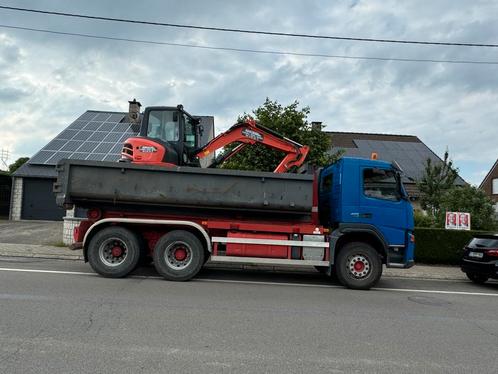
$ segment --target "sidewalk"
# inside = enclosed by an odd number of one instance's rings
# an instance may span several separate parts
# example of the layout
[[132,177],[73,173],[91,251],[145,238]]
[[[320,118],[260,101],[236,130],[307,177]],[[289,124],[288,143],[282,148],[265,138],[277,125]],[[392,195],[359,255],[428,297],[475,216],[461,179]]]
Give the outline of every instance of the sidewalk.
[[78,250],[72,251],[66,247],[62,247],[45,245],[28,244],[0,243],[0,256],[9,257],[23,257],[44,258],[53,259],[76,260],[83,260],[82,250]]
[[[83,260],[82,250],[76,250],[72,251],[65,247],[29,244],[0,243],[0,257],[27,257],[70,260]],[[384,269],[383,276],[397,278],[430,279],[455,280],[467,280],[465,275],[458,266],[426,265],[416,265],[409,269]],[[245,265],[209,264],[207,266],[212,268],[241,269],[276,271],[288,271],[315,272],[314,267],[307,268],[295,267],[297,268]]]

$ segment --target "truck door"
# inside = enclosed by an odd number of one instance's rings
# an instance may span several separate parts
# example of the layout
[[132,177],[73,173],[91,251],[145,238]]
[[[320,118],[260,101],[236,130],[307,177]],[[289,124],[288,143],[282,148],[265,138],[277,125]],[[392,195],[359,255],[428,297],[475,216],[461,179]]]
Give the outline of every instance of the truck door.
[[383,168],[360,166],[361,186],[359,200],[359,220],[364,223],[368,223],[373,225],[382,232],[384,237],[390,246],[404,246],[405,242],[405,231],[407,227],[407,220],[404,208],[403,192],[399,175],[395,170],[388,168]]

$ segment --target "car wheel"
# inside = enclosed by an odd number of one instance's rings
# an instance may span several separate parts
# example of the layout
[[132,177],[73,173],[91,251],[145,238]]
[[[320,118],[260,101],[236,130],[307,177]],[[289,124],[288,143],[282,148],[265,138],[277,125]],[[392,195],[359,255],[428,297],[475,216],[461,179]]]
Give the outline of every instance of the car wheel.
[[469,272],[466,273],[466,274],[469,279],[473,282],[477,284],[483,284],[489,279],[488,277],[481,274]]
[[190,232],[182,230],[174,230],[162,236],[155,246],[153,255],[155,268],[165,279],[175,281],[187,281],[194,277],[200,270],[204,262],[204,249],[198,238]]

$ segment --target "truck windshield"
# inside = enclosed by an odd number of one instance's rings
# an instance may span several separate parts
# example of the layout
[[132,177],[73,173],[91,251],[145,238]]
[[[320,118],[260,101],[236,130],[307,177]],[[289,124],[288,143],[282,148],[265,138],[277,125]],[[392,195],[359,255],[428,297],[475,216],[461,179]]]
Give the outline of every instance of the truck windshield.
[[364,180],[364,194],[369,197],[394,201],[399,201],[402,196],[401,185],[399,177],[394,170],[382,169],[365,169],[363,174]]
[[149,137],[156,138],[168,142],[175,142],[179,140],[179,117],[177,111],[166,111],[154,110],[149,112],[147,135]]

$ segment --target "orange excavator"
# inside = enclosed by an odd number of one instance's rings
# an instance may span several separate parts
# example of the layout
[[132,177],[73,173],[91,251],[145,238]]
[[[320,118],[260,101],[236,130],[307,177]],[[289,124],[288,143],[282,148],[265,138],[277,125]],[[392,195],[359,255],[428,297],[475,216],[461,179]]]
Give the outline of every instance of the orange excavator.
[[276,173],[285,173],[301,166],[304,162],[309,151],[309,147],[298,143],[281,135],[251,119],[236,124],[210,141],[205,146],[200,146],[200,141],[203,130],[200,121],[185,111],[181,104],[176,107],[149,107],[144,110],[139,136],[133,137],[126,140],[122,151],[122,161],[146,165],[156,165],[168,167],[179,166],[193,166],[200,167],[200,160],[214,154],[218,150],[233,143],[240,143],[230,151],[226,151],[212,161],[207,167],[215,167],[221,164],[239,152],[248,145],[262,144],[270,148],[282,151],[285,155],[274,171]]

